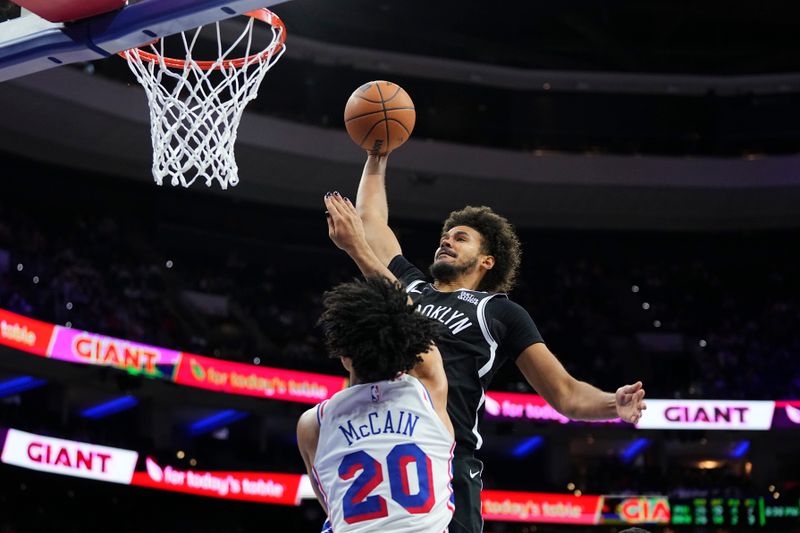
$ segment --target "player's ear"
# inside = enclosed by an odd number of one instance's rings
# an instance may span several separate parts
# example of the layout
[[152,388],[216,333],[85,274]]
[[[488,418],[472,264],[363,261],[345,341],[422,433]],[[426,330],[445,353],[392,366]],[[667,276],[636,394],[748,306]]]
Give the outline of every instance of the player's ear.
[[480,265],[486,270],[491,270],[494,266],[496,261],[494,256],[488,255],[487,256],[483,256],[482,260],[480,261]]
[[343,356],[341,356],[340,359],[344,368],[349,372],[352,370],[352,358]]

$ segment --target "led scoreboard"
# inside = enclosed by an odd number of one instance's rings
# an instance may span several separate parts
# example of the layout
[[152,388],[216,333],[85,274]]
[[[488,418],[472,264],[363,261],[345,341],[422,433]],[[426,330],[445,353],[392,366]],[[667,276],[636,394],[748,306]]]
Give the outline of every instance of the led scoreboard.
[[710,498],[676,499],[670,498],[671,524],[678,525],[748,527],[760,526],[777,527],[785,526],[796,527],[800,522],[800,502],[780,504],[760,498]]
[[680,525],[717,526],[754,526],[763,525],[763,499],[759,498],[695,498],[693,499],[670,499],[672,524]]

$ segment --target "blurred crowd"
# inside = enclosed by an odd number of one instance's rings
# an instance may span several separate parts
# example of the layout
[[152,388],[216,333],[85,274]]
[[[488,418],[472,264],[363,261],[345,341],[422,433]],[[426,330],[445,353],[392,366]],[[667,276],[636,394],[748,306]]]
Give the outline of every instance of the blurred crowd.
[[[256,222],[219,229],[208,221],[182,220],[180,210],[168,220],[135,218],[123,211],[74,202],[70,210],[58,210],[9,195],[0,200],[0,308],[61,325],[235,361],[324,372],[338,370],[338,364],[328,360],[317,324],[323,291],[358,274],[345,255],[327,241],[325,229],[316,212],[266,210],[254,205],[217,204],[215,216],[225,219],[248,218]],[[525,249],[520,283],[510,296],[530,312],[550,348],[576,376],[611,390],[629,380],[644,379],[651,397],[779,399],[795,399],[800,388],[800,369],[793,357],[800,349],[800,335],[794,326],[800,318],[800,288],[790,255],[794,232],[708,234],[608,233],[520,230]],[[436,242],[437,224],[395,222],[407,256],[425,271]],[[492,387],[496,389],[529,391],[516,370],[504,370]],[[132,203],[155,203],[144,211],[157,212],[159,200],[150,193]]]
[[[40,183],[10,180],[0,201],[0,308],[65,326],[240,362],[329,373],[343,373],[338,362],[328,358],[317,324],[323,291],[358,274],[346,255],[329,242],[322,213],[258,205],[182,191],[53,178]],[[608,390],[640,378],[645,382],[649,397],[795,399],[800,388],[800,367],[793,356],[800,348],[800,335],[794,326],[800,318],[800,292],[792,257],[796,231],[716,234],[573,231],[520,229],[524,252],[520,283],[511,296],[531,313],[547,343],[574,375]],[[501,446],[486,450],[486,487],[563,492],[568,478],[585,493],[667,493],[681,497],[750,495],[755,490],[741,460],[716,471],[691,467],[679,475],[663,461],[665,444],[659,440],[631,464],[622,465],[616,455],[588,458],[552,458],[560,443],[592,438],[590,433],[579,437],[567,427],[564,433],[547,433],[545,451],[520,460]],[[25,498],[34,477],[4,468],[0,508],[17,507],[21,498],[29,502],[23,522],[0,522],[0,533],[50,530],[60,510],[34,504],[55,495],[67,508],[88,509],[96,499],[110,511],[91,526],[77,518],[65,524],[83,524],[83,530],[102,530],[101,522],[168,499],[177,510],[148,531],[194,529],[197,523],[183,517],[197,500],[134,489],[119,493],[67,480],[51,489],[42,480],[34,498]],[[4,399],[0,408],[2,425],[78,440],[166,454],[163,462],[175,461],[174,450],[155,447],[147,431],[127,431],[131,427],[147,427],[137,410],[96,423],[47,407],[56,393],[52,390]],[[234,427],[227,438],[203,437],[189,445],[201,468],[231,467],[296,471],[302,467],[289,434],[257,414],[256,422]],[[260,525],[259,517],[296,524],[298,512],[228,504],[219,508],[220,518],[209,531],[248,531]],[[441,228],[434,222],[392,221],[408,258],[426,270]],[[511,364],[496,376],[492,389],[530,392],[517,370]],[[517,427],[501,422],[491,429],[494,443],[507,436],[518,444]],[[309,532],[318,526],[321,512],[311,502],[300,510]],[[251,517],[235,524],[220,515],[236,511]],[[486,531],[524,531],[514,526],[492,523]],[[513,476],[521,466],[537,476]],[[147,527],[138,516],[130,531]],[[556,473],[550,465],[559,462],[568,466]],[[48,200],[38,194],[42,185],[49,189]],[[700,439],[703,435],[691,433],[675,438]]]

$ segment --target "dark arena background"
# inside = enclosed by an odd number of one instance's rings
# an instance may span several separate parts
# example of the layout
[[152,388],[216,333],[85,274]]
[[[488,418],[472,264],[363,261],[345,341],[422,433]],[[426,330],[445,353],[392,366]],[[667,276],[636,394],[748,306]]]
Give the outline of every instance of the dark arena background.
[[[318,323],[323,292],[360,274],[348,257],[328,240],[322,195],[335,189],[354,199],[365,155],[346,135],[341,112],[355,87],[380,78],[400,84],[414,99],[417,116],[412,138],[390,156],[387,177],[391,221],[407,257],[423,268],[430,264],[446,214],[465,205],[489,205],[516,225],[524,250],[519,284],[511,296],[531,314],[548,345],[573,375],[607,390],[642,379],[649,407],[639,424],[569,422],[544,402],[511,364],[500,370],[488,391],[482,433],[485,533],[616,532],[635,525],[654,532],[800,531],[800,39],[800,4],[794,1],[746,2],[641,0],[486,3],[412,0],[292,0],[270,6],[287,26],[286,54],[265,77],[257,98],[247,106],[235,143],[240,183],[225,190],[199,182],[188,188],[154,184],[147,99],[122,58],[113,56],[10,77],[0,84],[0,533],[109,532],[318,533],[325,517],[312,491],[296,446],[295,426],[300,413],[347,385],[340,362],[328,358]],[[26,15],[17,4],[0,0],[0,45],[12,38],[8,24]],[[213,44],[200,43],[200,52],[217,53]]]

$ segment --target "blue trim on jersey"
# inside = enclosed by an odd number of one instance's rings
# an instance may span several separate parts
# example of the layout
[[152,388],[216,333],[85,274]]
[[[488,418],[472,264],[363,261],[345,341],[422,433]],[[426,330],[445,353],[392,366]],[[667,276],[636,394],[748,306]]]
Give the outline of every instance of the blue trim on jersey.
[[434,404],[433,404],[431,396],[427,388],[421,380],[417,380],[422,386],[428,401],[430,402],[431,406],[435,408]]
[[324,414],[324,406],[327,402],[329,400],[323,400],[325,401],[319,403],[317,406],[316,410],[316,414],[318,425],[322,426],[321,425],[321,420]]

